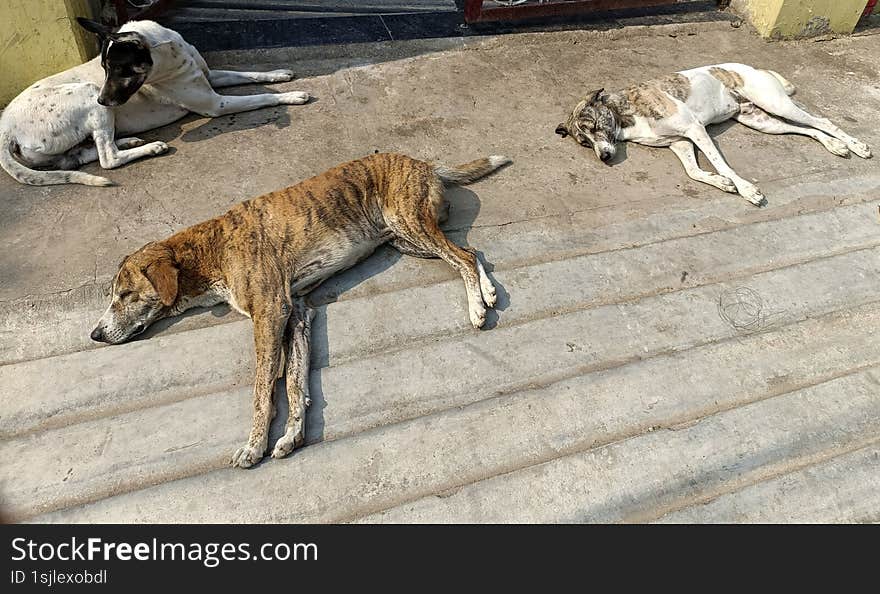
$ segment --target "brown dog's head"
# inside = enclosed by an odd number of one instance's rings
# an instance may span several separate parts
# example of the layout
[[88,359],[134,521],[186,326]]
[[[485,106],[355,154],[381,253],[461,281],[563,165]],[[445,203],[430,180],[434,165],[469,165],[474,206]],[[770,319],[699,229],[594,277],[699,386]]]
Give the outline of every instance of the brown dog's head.
[[151,323],[166,316],[177,297],[178,289],[178,267],[171,250],[166,246],[155,243],[150,243],[124,259],[113,282],[110,305],[90,335],[92,340],[114,344],[125,342],[144,331]]
[[587,98],[579,102],[566,121],[559,124],[556,129],[556,133],[563,137],[571,136],[580,144],[585,147],[592,148],[601,161],[607,162],[615,156],[617,135],[620,127],[613,109],[606,104],[607,95],[602,88],[590,93]]

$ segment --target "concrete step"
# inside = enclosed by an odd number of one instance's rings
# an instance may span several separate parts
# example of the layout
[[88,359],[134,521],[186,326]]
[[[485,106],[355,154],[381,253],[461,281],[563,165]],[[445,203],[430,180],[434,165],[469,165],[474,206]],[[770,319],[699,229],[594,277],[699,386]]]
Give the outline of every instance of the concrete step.
[[[880,367],[874,367],[779,396],[761,396],[752,404],[695,419],[678,427],[661,425],[644,434],[600,447],[595,447],[539,465],[396,507],[365,521],[410,522],[642,522],[654,519],[666,512],[711,497],[730,488],[764,480],[880,442]],[[641,394],[645,399],[653,398],[659,403],[669,399],[671,384],[654,384],[663,386],[662,400],[656,391]]]
[[782,522],[801,523],[880,523],[880,445],[876,442],[861,449],[779,476],[755,483],[705,501],[701,501],[662,516],[656,521],[664,523],[774,523]]
[[[642,247],[537,264],[495,274],[501,288],[501,327],[512,326],[553,315],[670,292],[687,285],[700,285],[799,263],[818,257],[860,249],[880,243],[873,221],[862,204],[819,215],[807,215],[653,244]],[[106,348],[0,366],[0,404],[5,412],[0,422],[0,436],[7,437],[231,388],[250,383],[253,355],[250,321],[243,320],[229,325],[209,327]],[[417,287],[362,300],[343,301],[330,307],[334,316],[321,316],[315,323],[313,360],[316,369],[379,352],[411,347],[444,336],[481,336],[480,342],[501,340],[490,333],[477,333],[468,327],[461,281],[453,280],[431,287]],[[39,400],[18,398],[20,393],[45,395]],[[387,324],[387,320],[407,319],[407,325]],[[682,277],[685,271],[695,271],[690,279]],[[385,355],[385,359],[398,360],[397,355]],[[730,260],[729,253],[742,254]],[[437,386],[425,384],[427,391]]]
[[[635,358],[652,357],[733,338],[742,333],[717,315],[717,300],[729,285],[710,286],[647,298],[632,303],[603,306],[498,330],[491,333],[411,349],[391,355],[380,355],[312,372],[313,405],[306,420],[308,443],[344,438],[374,428],[620,365]],[[7,442],[0,454],[17,461],[6,466],[2,474],[10,487],[6,490],[7,512],[26,515],[100,498],[226,466],[229,453],[246,438],[251,417],[249,384],[166,404],[157,401],[140,410],[77,423],[54,430],[42,430]],[[771,306],[751,331],[768,330],[877,300],[873,279],[880,272],[880,247],[765,273],[743,280]],[[873,340],[868,327],[852,331],[852,344],[841,350],[836,357],[849,357],[853,365],[869,364],[875,361],[858,348],[863,338]],[[282,407],[271,439],[279,437],[287,406]],[[670,324],[661,320],[685,319],[686,323]],[[407,377],[406,383],[388,378]],[[833,359],[841,367],[846,358]],[[26,468],[38,468],[40,472],[24,472]]]
[[[306,426],[309,442],[345,437],[375,427],[460,406],[574,375],[615,367],[635,357],[648,357],[739,336],[740,332],[717,314],[718,298],[731,286],[722,284],[684,290],[628,303],[592,308],[450,341],[431,344],[388,355],[379,355],[312,372],[313,403]],[[246,438],[250,417],[250,385],[242,386],[165,405],[141,385],[132,388],[147,398],[144,410],[82,422],[53,431],[41,431],[7,442],[11,452],[5,458],[19,462],[6,467],[4,474],[16,489],[6,495],[10,505],[20,500],[26,509],[53,508],[222,467],[234,445]],[[875,279],[880,267],[880,249],[872,248],[753,276],[741,281],[769,305],[752,330],[765,330],[876,300]],[[25,468],[40,468],[41,473],[30,473],[33,481],[11,480]],[[861,355],[845,348],[839,355],[862,362]],[[200,376],[179,370],[165,379]],[[99,453],[91,462],[84,466],[82,452]],[[856,331],[873,341],[869,325]],[[193,338],[193,352],[206,341]],[[122,390],[116,398],[131,398],[130,392]],[[393,377],[408,377],[405,383],[393,382]],[[39,485],[54,485],[38,495]],[[117,394],[108,386],[107,399]]]
[[[880,321],[876,303],[762,333],[727,340],[488,399],[302,449],[283,462],[268,462],[246,473],[225,469],[178,480],[38,517],[37,521],[152,521],[185,522],[345,521],[394,508],[378,519],[494,521],[540,520],[536,507],[558,519],[607,519],[625,519],[649,503],[586,505],[582,487],[569,500],[565,497],[588,476],[598,492],[628,498],[627,485],[639,490],[652,481],[669,480],[674,465],[692,462],[716,450],[706,462],[728,471],[718,474],[705,467],[706,481],[718,488],[745,472],[758,472],[772,463],[799,464],[809,455],[819,456],[876,438],[880,429],[876,342]],[[20,442],[8,460],[40,451],[36,435],[29,449]],[[118,464],[141,468],[141,455],[130,451]],[[555,499],[539,488],[543,476],[559,491]],[[667,487],[676,498],[689,483],[678,479]],[[89,476],[89,467],[83,475],[67,475],[98,485],[107,479]],[[240,420],[224,417],[211,419],[215,427],[231,426]],[[657,431],[664,427],[680,427],[704,419],[687,431]],[[518,485],[511,489],[497,486],[505,474]],[[163,417],[183,429],[182,415],[168,414]],[[551,474],[542,463],[557,459],[560,470]],[[155,506],[154,501],[180,501],[180,506]],[[607,475],[609,460],[620,460],[612,476]],[[43,494],[31,488],[32,507]],[[606,510],[613,518],[583,510]],[[660,511],[662,497],[649,502]],[[194,433],[186,439],[205,439],[207,435]],[[502,505],[504,497],[515,497],[510,506]],[[168,463],[180,461],[179,450]],[[471,499],[468,489],[481,490]],[[566,501],[577,509],[559,507]],[[447,492],[462,487],[461,495]],[[139,426],[123,422],[115,427]]]

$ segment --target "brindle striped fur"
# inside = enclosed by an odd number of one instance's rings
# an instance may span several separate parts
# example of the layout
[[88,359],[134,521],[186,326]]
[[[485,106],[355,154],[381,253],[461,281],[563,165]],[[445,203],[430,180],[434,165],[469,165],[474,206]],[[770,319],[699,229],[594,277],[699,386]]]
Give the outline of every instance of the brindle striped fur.
[[471,322],[479,328],[484,323],[486,308],[495,306],[495,290],[475,252],[449,242],[437,224],[444,213],[443,183],[470,183],[508,162],[503,156],[480,159],[456,168],[442,168],[398,154],[376,154],[338,166],[293,186],[240,203],[223,215],[184,230],[164,240],[147,245],[124,260],[114,282],[112,303],[99,326],[108,342],[123,342],[157,319],[176,314],[192,306],[224,301],[253,319],[256,354],[253,427],[247,444],[233,455],[232,465],[248,468],[262,458],[267,447],[269,421],[274,414],[271,391],[282,367],[283,340],[287,330],[291,359],[288,363],[288,397],[291,405],[286,434],[277,443],[272,456],[282,457],[303,441],[303,420],[307,399],[308,342],[311,314],[299,298],[335,273],[353,265],[389,240],[401,252],[420,257],[444,259],[461,274],[467,289]]
[[717,67],[709,68],[709,73],[723,84],[727,88],[732,91],[736,91],[742,88],[744,82],[742,76],[739,74],[730,70]]
[[690,91],[690,83],[686,77],[676,73],[661,78],[636,85],[621,92],[626,101],[623,106],[628,105],[634,114],[655,119],[661,119],[675,113],[677,107],[672,97],[683,103],[688,98]]

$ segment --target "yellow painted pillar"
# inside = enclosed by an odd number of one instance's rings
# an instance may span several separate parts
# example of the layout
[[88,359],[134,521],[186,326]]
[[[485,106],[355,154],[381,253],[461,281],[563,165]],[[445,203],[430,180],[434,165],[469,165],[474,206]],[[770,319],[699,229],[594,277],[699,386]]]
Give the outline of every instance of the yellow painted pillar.
[[732,0],[731,7],[749,21],[763,37],[773,39],[791,39],[811,37],[828,34],[848,34],[852,32],[869,0]]
[[85,34],[74,20],[76,16],[92,16],[89,0],[1,0],[0,5],[0,95],[0,106],[4,106],[27,86],[40,79],[86,61],[97,53],[97,47],[91,35]]

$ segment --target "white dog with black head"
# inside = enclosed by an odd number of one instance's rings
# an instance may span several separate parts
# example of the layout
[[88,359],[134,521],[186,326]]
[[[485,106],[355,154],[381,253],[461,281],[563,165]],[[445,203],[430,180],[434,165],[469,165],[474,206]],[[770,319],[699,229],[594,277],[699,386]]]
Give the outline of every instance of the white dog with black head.
[[270,106],[304,104],[310,99],[306,92],[233,96],[219,95],[213,88],[250,83],[277,83],[293,80],[292,71],[248,72],[211,70],[201,55],[176,32],[151,21],[131,21],[115,31],[94,21],[78,19],[81,26],[97,35],[101,44],[101,55],[86,63],[37,82],[25,90],[10,103],[0,117],[0,165],[18,182],[34,185],[75,183],[96,186],[112,185],[107,178],[71,170],[97,159],[105,170],[115,168],[139,158],[164,153],[168,148],[164,142],[145,142],[137,138],[124,136],[164,126],[192,112],[209,117],[216,117]]

